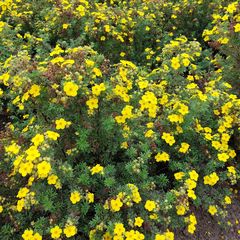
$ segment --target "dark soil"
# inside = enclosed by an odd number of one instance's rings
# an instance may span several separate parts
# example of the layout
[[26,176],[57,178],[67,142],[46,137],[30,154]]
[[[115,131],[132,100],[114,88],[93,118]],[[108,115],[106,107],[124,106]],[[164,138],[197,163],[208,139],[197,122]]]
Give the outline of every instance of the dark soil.
[[226,219],[220,221],[223,221],[218,225],[219,220],[209,214],[205,211],[198,210],[194,211],[197,219],[196,231],[193,235],[189,234],[186,228],[184,231],[180,231],[175,233],[175,240],[240,240],[240,204],[239,206],[240,199],[240,195],[238,194],[233,201],[233,203],[227,208],[229,213]]

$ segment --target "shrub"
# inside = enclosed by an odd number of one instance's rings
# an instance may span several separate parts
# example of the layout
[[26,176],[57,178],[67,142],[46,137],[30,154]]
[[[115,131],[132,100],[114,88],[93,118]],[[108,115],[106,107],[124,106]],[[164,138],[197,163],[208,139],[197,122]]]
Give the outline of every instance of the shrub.
[[[184,20],[168,21],[172,10],[186,15],[193,6],[198,17],[207,3],[202,4],[195,1],[184,5],[181,12],[179,3],[159,1],[109,1],[103,4],[96,1],[66,1],[41,1],[34,3],[30,1],[10,1],[1,5],[2,9],[1,47],[8,50],[1,58],[1,94],[2,109],[6,111],[11,121],[5,126],[4,138],[0,140],[4,147],[3,158],[0,163],[0,174],[2,181],[0,189],[0,235],[5,239],[81,239],[174,239],[174,230],[186,227],[189,234],[194,234],[198,222],[193,210],[200,207],[222,221],[226,215],[226,205],[230,204],[233,194],[232,188],[239,180],[239,163],[236,158],[238,146],[233,141],[240,127],[240,100],[233,91],[225,76],[228,70],[219,63],[226,62],[222,56],[214,54],[196,39],[199,35],[189,38],[192,29],[184,29]],[[169,29],[179,24],[175,33],[169,34]],[[208,2],[216,8],[216,1]]]
[[218,56],[216,63],[221,65],[222,69],[224,69],[224,75],[223,73],[224,80],[232,84],[234,89],[237,94],[238,92],[239,73],[238,75],[239,67],[239,60],[240,62],[239,53],[239,34],[240,30],[239,17],[240,8],[238,2],[232,2],[227,6],[219,11],[213,14],[213,22],[209,25],[213,28],[209,29],[205,29],[203,33],[204,40],[208,42],[211,47],[219,54],[223,57]]

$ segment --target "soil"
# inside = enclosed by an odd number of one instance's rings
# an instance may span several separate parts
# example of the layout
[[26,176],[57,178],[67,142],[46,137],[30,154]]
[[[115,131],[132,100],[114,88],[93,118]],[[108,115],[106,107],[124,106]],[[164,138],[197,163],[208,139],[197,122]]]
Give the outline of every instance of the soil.
[[196,232],[192,235],[189,234],[186,229],[184,231],[180,231],[175,233],[175,240],[240,240],[240,203],[239,205],[240,199],[240,195],[238,194],[233,201],[231,205],[227,208],[229,213],[227,217],[222,224],[218,224],[217,218],[213,217],[208,213],[199,209],[195,211],[195,214],[197,219]]

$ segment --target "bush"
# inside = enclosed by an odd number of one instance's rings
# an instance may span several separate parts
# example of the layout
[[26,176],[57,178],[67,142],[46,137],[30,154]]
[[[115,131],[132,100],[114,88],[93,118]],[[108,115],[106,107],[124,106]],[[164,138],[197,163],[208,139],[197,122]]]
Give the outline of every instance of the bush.
[[[5,127],[4,136],[0,141],[3,146],[3,157],[0,163],[0,175],[2,182],[0,189],[0,236],[4,239],[117,239],[174,239],[174,230],[186,228],[189,234],[194,234],[198,222],[193,210],[200,207],[222,222],[227,214],[226,205],[231,204],[233,193],[232,187],[237,184],[239,177],[239,164],[237,156],[240,121],[240,101],[228,82],[228,70],[225,66],[234,66],[231,53],[228,58],[220,54],[215,54],[201,42],[200,37],[206,23],[198,23],[191,39],[192,29],[184,24],[190,17],[200,19],[207,4],[213,7],[208,9],[208,20],[214,11],[219,11],[217,1],[182,1],[183,7],[176,1],[103,1],[41,1],[34,3],[30,1],[8,1],[1,4],[2,12],[0,26],[2,56],[0,100],[2,104],[2,111],[6,112],[10,120]],[[229,36],[231,44],[238,44],[239,32]],[[234,20],[239,22],[239,13],[236,3],[236,7]],[[206,30],[202,33],[207,41],[210,34]],[[175,20],[179,13],[186,17]],[[240,72],[236,67],[234,77]]]

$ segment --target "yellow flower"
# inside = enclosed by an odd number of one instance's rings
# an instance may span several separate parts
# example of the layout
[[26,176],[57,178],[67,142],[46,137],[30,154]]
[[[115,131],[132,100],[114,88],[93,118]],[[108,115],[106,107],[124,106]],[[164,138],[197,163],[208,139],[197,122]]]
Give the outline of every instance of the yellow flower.
[[42,236],[38,233],[35,233],[31,239],[32,240],[42,240]]
[[172,68],[176,70],[180,68],[180,65],[179,58],[175,57],[174,56],[171,60],[171,64]]
[[144,207],[146,207],[144,208],[150,212],[152,211],[156,208],[156,204],[155,201],[149,200],[147,200]]
[[175,179],[177,180],[181,180],[184,176],[185,175],[184,172],[178,172],[174,174]]
[[189,217],[189,219],[190,223],[196,225],[197,224],[197,220],[195,215],[193,214],[192,213]]
[[[1,21],[0,22],[0,31],[1,33],[5,24],[5,22]],[[3,4],[2,9],[4,6]]]
[[235,150],[230,150],[228,155],[232,158],[236,157],[236,153]]
[[109,33],[111,29],[110,25],[104,25],[104,28],[105,32]]
[[190,62],[189,59],[185,58],[182,60],[182,62],[185,67],[189,66]]
[[60,237],[62,233],[62,229],[58,226],[53,227],[55,228],[51,228],[50,232],[51,234],[51,238],[56,239],[60,238]]
[[3,207],[4,206],[0,205],[0,213],[4,212],[3,211]]
[[145,136],[146,138],[150,138],[154,135],[154,131],[151,129],[145,132]]
[[70,126],[71,122],[70,121],[66,121],[62,118],[59,118],[61,119],[57,119],[55,122],[57,131],[58,130],[61,129],[65,129],[66,127]]
[[147,122],[147,128],[153,128],[154,127],[154,123],[153,122],[149,122],[148,124]]
[[62,27],[63,29],[67,29],[69,26],[69,24],[63,24]]
[[72,225],[70,225],[64,228],[64,234],[65,234],[67,238],[69,238],[75,235],[76,235],[77,231],[77,230],[76,226]]
[[64,84],[64,88],[63,88],[65,93],[66,93],[67,96],[71,96],[73,97],[77,96],[77,92],[79,88],[78,85],[73,82],[65,82]]
[[204,177],[204,184],[212,186],[216,184],[219,180],[219,179],[218,175],[214,172],[213,173]]
[[232,14],[233,13],[237,10],[237,4],[239,3],[236,2],[232,2],[234,3],[229,4],[226,9],[227,12]]
[[121,148],[126,149],[128,148],[128,143],[126,141],[121,144]]
[[3,84],[6,86],[9,86],[8,79],[9,81],[10,76],[8,72],[6,73],[5,73],[2,75],[0,75],[0,81],[4,83]]
[[230,138],[230,135],[226,133],[223,133],[221,137],[222,142],[228,142]]
[[114,234],[120,236],[125,233],[125,229],[123,224],[121,223],[115,223],[114,232]]
[[94,97],[92,98],[89,99],[89,101],[88,99],[86,103],[90,110],[93,110],[95,107],[97,110],[98,106],[98,99]]
[[186,184],[188,188],[188,189],[192,189],[196,188],[197,185],[195,181],[189,178],[189,179],[186,180]]
[[19,200],[17,201],[17,205],[16,208],[18,212],[21,212],[23,210],[25,203],[24,199]]
[[123,204],[119,198],[115,199],[117,200],[113,199],[111,201],[111,203],[110,201],[112,211],[115,212],[119,211],[120,209],[123,205]]
[[135,239],[142,240],[146,239],[145,238],[144,234],[140,233],[139,231],[135,230]]
[[166,240],[166,238],[165,234],[156,234],[155,239],[156,240]]
[[116,115],[115,120],[118,124],[125,123],[126,119],[124,116],[117,116]]
[[89,203],[93,203],[94,201],[94,194],[89,192],[89,194],[88,192],[86,197],[88,202]]
[[149,218],[153,220],[157,220],[158,219],[158,215],[155,213],[152,214],[151,215],[150,213]]
[[71,193],[70,199],[73,204],[75,204],[81,200],[81,196],[79,192],[77,191],[75,191]]
[[169,231],[168,229],[165,233],[166,240],[174,240],[174,233]]
[[188,197],[194,199],[192,200],[196,200],[197,197],[196,196],[194,190],[190,189],[187,190],[188,194]]
[[95,63],[93,62],[95,61],[90,60],[86,59],[88,60],[85,60],[86,65],[89,67],[93,67]]
[[192,234],[195,232],[196,228],[197,227],[193,224],[189,224],[188,227],[188,231],[191,235]]
[[120,55],[122,57],[123,57],[127,54],[125,52],[121,52]]
[[178,205],[177,207],[176,205],[177,214],[180,215],[184,215],[186,212],[186,208],[182,205]]
[[240,23],[237,23],[234,27],[234,31],[236,32],[240,32]]
[[170,157],[168,153],[164,152],[163,153],[159,154],[161,153],[157,153],[156,157],[155,155],[155,160],[158,162],[164,161],[163,162],[169,161]]
[[[85,8],[83,5],[79,5],[76,9],[78,12],[78,13],[81,17],[85,16],[86,9]],[[85,0],[84,2],[86,2]],[[67,3],[68,3],[68,2],[67,1]]]
[[163,132],[163,134],[161,138],[164,140],[165,140],[165,142],[169,144],[171,147],[175,142],[174,136],[173,136],[169,133]]
[[219,153],[218,156],[218,160],[224,162],[226,162],[229,158],[228,154],[226,153]]
[[20,188],[17,195],[18,198],[24,198],[27,194],[28,192],[29,194],[29,189],[25,187],[24,188]]
[[163,105],[167,103],[168,101],[168,94],[167,96],[166,94],[161,97],[163,98],[160,98],[160,104]]
[[216,206],[212,205],[210,205],[208,209],[208,211],[212,216],[216,214],[217,213],[217,209]]
[[189,172],[190,179],[193,179],[191,180],[197,181],[198,180],[198,176],[199,176],[197,172],[194,170],[193,170]]
[[234,176],[236,174],[236,170],[234,166],[231,166],[227,167],[229,173],[232,173]]
[[29,91],[29,94],[33,96],[34,97],[36,97],[40,95],[40,90],[41,90],[40,86],[39,86],[35,84],[33,85],[32,85]]
[[28,182],[28,186],[32,186],[34,179],[34,177],[32,175],[30,178],[29,176]]
[[142,199],[139,192],[138,193],[138,189],[136,189],[132,191],[133,196],[132,194],[132,200],[136,203],[142,202],[141,201]]
[[66,65],[72,65],[76,62],[72,59],[66,59],[68,60],[63,60],[65,61],[61,64],[61,68],[62,67]]
[[50,54],[50,56],[58,55],[64,52],[64,51],[60,46],[58,43],[56,46]]
[[33,164],[31,162],[28,162],[24,163],[20,163],[19,172],[24,178],[26,175],[31,173],[33,168]]
[[129,118],[133,117],[133,112],[132,114],[133,106],[127,105],[126,105],[121,112],[122,114],[126,119]]
[[33,137],[31,141],[35,146],[39,146],[44,140],[44,135],[40,134],[36,134],[35,137]]
[[220,142],[216,141],[212,141],[212,145],[217,151],[221,146]]
[[193,83],[189,83],[191,84],[187,84],[186,88],[187,86],[187,89],[193,89],[197,87],[197,84]]
[[223,44],[227,44],[229,42],[229,38],[225,37],[224,38],[222,37],[218,39],[219,43]]
[[146,88],[148,85],[148,81],[146,80],[142,81],[139,81],[138,84],[139,88],[142,89]]
[[22,238],[25,240],[32,240],[33,236],[33,230],[30,230],[26,229],[22,235]]
[[126,231],[125,234],[126,239],[129,240],[136,239],[135,236],[135,231],[133,230],[129,230],[131,231]]
[[179,123],[183,122],[183,119],[181,115],[173,114],[172,114],[168,116],[169,121],[172,122],[179,122]]
[[229,196],[225,196],[224,200],[225,202],[225,204],[231,204],[232,202],[230,197]]
[[[102,73],[100,69],[98,68],[93,68],[93,70],[92,70],[97,77],[102,77]],[[103,84],[104,86],[104,83],[102,83],[99,85]],[[104,90],[105,90],[105,89],[104,88]]]
[[141,217],[136,217],[134,222],[134,226],[141,227],[144,221]]
[[41,156],[39,151],[38,150],[36,146],[32,146],[26,150],[26,154],[27,154],[26,160],[31,161],[33,161]]
[[123,66],[127,67],[131,67],[132,69],[136,69],[137,68],[135,64],[133,62],[124,60],[120,60],[120,62],[121,62]]
[[103,173],[104,168],[99,164],[97,164],[97,165],[91,168],[91,174],[93,175],[97,173]]
[[156,234],[155,236],[155,240],[166,240],[166,238],[164,234]]
[[57,133],[53,131],[47,131],[46,133],[48,137],[49,138],[56,141],[58,138],[59,137],[61,136]]
[[21,147],[14,142],[10,145],[9,146],[5,146],[5,151],[8,153],[12,153],[16,155],[18,154]]
[[101,41],[105,41],[106,39],[106,37],[105,36],[101,36],[100,39]]
[[96,85],[92,87],[92,91],[93,95],[98,96],[102,93],[101,92],[106,90],[104,83],[98,84],[100,85],[96,84]]
[[60,63],[64,62],[64,58],[60,56],[59,57],[55,57],[55,58],[51,60],[51,63],[55,64],[56,63]]
[[150,31],[150,27],[148,26],[146,26],[145,29],[146,31]]
[[53,174],[49,176],[47,180],[48,180],[48,184],[51,185],[52,185],[56,184],[58,177],[55,175]]
[[181,149],[180,147],[179,152],[184,153],[186,153],[188,150],[190,145],[187,143],[183,142],[182,144],[181,142]]
[[51,166],[49,162],[44,161],[42,162],[37,165],[38,173],[39,177],[42,178],[46,178],[48,174],[51,170]]
[[[107,233],[104,233],[102,240],[112,240],[112,236],[109,232],[105,232]],[[96,231],[95,229],[93,230],[91,230],[89,234],[89,238],[90,240],[94,240],[95,239],[95,235]],[[117,235],[114,237],[118,237],[118,235]]]

